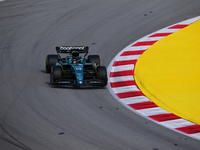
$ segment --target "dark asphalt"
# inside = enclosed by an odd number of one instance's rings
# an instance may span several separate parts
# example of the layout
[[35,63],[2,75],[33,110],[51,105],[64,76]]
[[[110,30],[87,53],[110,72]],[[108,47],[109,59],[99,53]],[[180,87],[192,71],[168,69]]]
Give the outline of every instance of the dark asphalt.
[[186,0],[182,1],[168,0],[95,0],[25,0],[7,0],[0,3],[0,94],[0,150],[19,150],[23,149],[28,150],[170,150],[196,150],[200,149],[200,142],[196,140],[170,130],[158,125],[135,114],[123,106],[115,100],[106,88],[92,88],[78,89],[67,87],[61,87],[53,88],[49,82],[49,74],[45,74],[45,58],[47,54],[55,53],[55,46],[70,45],[86,45],[90,47],[89,54],[99,54],[101,58],[101,64],[107,66],[116,54],[129,44],[142,37],[155,31],[184,20],[192,18],[200,15],[200,4],[198,0]]

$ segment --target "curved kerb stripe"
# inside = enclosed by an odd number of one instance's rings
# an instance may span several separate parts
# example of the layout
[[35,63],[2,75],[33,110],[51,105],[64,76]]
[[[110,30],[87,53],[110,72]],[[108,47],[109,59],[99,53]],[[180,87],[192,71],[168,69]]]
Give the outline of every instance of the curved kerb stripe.
[[195,124],[191,122],[181,118],[159,107],[153,102],[148,99],[137,86],[133,76],[134,74],[134,68],[136,63],[138,59],[148,48],[159,40],[181,29],[186,27],[192,23],[200,19],[200,16],[193,18],[165,28],[146,36],[131,44],[118,53],[118,54],[111,62],[108,67],[108,71],[109,83],[107,87],[112,95],[120,102],[125,106],[134,112],[143,116],[161,125],[183,134],[187,135],[193,138],[200,140],[200,125]]

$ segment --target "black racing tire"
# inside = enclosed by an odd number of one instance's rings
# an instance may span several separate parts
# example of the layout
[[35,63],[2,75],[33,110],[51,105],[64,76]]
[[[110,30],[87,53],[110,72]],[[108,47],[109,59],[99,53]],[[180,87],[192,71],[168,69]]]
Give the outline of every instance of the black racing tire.
[[57,61],[58,63],[58,55],[52,54],[48,55],[47,54],[46,61],[46,72],[49,73],[51,72],[51,67],[55,65],[56,63]]
[[107,77],[107,73],[106,68],[105,66],[99,66],[97,69],[97,74],[98,72],[97,78],[104,81],[105,85],[107,85],[107,79],[108,81]]
[[97,64],[95,65],[100,65],[100,59],[99,55],[89,55],[87,60],[88,60],[89,63],[94,62]]
[[62,68],[59,66],[52,66],[51,69],[50,81],[52,85],[53,85],[57,80],[62,79]]

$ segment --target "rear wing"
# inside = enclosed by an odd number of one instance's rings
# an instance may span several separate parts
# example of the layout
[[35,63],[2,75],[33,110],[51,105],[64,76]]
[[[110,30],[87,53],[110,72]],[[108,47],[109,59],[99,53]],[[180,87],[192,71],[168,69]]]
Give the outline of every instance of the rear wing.
[[57,53],[72,53],[74,51],[78,51],[80,53],[88,53],[89,47],[87,46],[56,46],[56,49]]

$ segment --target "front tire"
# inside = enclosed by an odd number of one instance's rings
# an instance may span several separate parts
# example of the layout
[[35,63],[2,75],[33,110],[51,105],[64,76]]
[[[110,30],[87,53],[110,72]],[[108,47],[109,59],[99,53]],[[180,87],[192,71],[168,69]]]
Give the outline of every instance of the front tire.
[[104,81],[105,85],[107,85],[107,74],[106,67],[102,66],[99,66],[97,69],[97,74],[98,72],[97,78],[103,81]]
[[62,78],[62,71],[61,67],[57,66],[52,66],[51,69],[50,81],[52,85],[58,80]]
[[58,61],[58,55],[52,54],[48,55],[47,54],[46,61],[46,72],[49,73],[51,72],[51,67],[55,65]]

